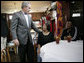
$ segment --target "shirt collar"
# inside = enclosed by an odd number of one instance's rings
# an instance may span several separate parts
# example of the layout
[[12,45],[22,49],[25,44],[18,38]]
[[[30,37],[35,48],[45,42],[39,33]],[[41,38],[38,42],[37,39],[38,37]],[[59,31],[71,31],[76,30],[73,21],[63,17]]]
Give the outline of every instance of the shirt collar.
[[25,15],[26,15],[28,14],[23,11],[21,12]]

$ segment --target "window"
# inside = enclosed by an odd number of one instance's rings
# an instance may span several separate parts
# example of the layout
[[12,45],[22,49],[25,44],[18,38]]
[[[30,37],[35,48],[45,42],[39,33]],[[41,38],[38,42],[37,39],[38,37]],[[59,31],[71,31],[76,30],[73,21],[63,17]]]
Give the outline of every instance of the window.
[[80,13],[74,13],[73,12],[72,17],[80,17],[81,16]]

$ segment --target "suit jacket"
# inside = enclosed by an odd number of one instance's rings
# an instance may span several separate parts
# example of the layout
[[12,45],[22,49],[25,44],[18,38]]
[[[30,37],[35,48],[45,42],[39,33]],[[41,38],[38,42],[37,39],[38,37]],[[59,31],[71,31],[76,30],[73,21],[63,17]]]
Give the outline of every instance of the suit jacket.
[[[29,28],[27,25],[26,20],[22,12],[23,11],[19,11],[19,12],[14,13],[13,17],[11,21],[11,28],[12,38],[14,39],[18,39],[20,43],[21,44],[26,45],[28,40],[29,39],[32,44],[32,39],[30,31],[32,27],[36,32],[40,33],[38,32],[40,32],[35,26],[32,21],[31,17],[30,17],[28,13]],[[28,39],[28,37],[29,37],[29,38]]]

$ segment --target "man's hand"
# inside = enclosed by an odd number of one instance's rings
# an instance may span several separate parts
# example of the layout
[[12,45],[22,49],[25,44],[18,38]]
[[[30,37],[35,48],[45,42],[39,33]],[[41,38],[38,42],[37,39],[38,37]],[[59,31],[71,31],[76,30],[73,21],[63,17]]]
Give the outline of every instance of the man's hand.
[[16,46],[19,46],[19,42],[18,39],[16,39],[12,41],[14,42]]

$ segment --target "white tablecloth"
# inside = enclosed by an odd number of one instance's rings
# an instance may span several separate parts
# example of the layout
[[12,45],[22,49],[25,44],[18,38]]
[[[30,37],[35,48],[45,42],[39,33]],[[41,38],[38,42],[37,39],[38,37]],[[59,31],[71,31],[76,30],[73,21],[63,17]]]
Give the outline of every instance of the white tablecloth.
[[83,41],[81,40],[76,41],[72,41],[69,43],[65,40],[63,41],[62,39],[59,44],[55,44],[57,43],[55,41],[51,43],[45,44],[47,45],[42,46],[40,51],[41,51],[40,55],[42,59],[42,62],[83,62]]

